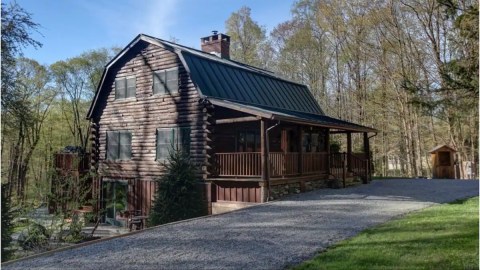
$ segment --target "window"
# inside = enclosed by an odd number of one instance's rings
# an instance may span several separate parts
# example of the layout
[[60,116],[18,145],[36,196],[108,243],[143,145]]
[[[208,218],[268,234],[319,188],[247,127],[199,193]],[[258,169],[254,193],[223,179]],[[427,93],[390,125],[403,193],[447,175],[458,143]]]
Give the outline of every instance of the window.
[[131,159],[131,141],[132,137],[131,132],[125,131],[107,131],[107,160],[127,160]]
[[303,135],[303,152],[325,152],[326,150],[326,131],[324,130],[320,130],[316,131],[306,131]]
[[173,128],[161,128],[157,129],[156,146],[156,160],[163,161],[167,159],[169,155],[169,151],[172,151],[172,146],[177,148],[179,150],[183,151],[188,154],[190,153],[190,131],[191,131],[189,127],[175,127]]
[[241,130],[243,131],[238,131],[237,136],[237,142],[236,146],[237,148],[237,152],[259,152],[260,150],[261,143],[260,134],[258,131],[247,131]]
[[136,78],[134,77],[130,77],[128,78],[124,78],[116,79],[115,82],[115,98],[118,99],[122,99],[126,98],[135,97],[136,93]]
[[170,68],[172,69],[168,69],[159,71],[155,71],[153,74],[153,94],[167,94],[178,93],[178,68]]

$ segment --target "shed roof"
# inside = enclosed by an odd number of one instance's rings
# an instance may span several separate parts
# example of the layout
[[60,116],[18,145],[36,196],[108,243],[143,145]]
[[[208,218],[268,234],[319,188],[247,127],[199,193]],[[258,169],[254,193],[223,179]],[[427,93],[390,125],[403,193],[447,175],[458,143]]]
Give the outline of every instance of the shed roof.
[[444,144],[445,145],[439,145],[430,150],[429,153],[432,153],[437,152],[443,148],[446,148],[450,150],[450,151],[457,152],[455,149],[449,146]]

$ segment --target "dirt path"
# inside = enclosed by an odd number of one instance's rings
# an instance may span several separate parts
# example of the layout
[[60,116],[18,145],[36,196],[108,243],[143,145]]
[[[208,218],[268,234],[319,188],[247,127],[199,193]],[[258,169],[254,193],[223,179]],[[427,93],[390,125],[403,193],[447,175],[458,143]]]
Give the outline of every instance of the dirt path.
[[478,195],[478,181],[432,180],[385,180],[374,181],[370,184],[346,189],[327,189],[296,195],[283,200],[223,215],[208,217],[156,228],[139,233],[31,259],[19,261],[11,264],[2,265],[2,269],[282,269],[289,265],[296,264],[311,257],[317,252],[339,241],[357,234],[364,229],[384,222],[396,216],[436,204]]

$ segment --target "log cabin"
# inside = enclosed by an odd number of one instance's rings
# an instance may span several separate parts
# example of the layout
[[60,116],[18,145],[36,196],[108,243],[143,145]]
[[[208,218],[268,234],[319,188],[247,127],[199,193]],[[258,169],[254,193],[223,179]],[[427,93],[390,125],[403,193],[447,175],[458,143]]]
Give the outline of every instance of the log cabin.
[[[344,187],[349,177],[360,177],[364,183],[368,183],[371,173],[370,166],[369,133],[376,133],[375,129],[327,116],[316,101],[307,86],[281,77],[272,72],[229,59],[230,36],[215,32],[209,36],[201,38],[201,51],[143,34],[139,35],[106,65],[87,116],[91,123],[92,157],[92,167],[98,177],[94,185],[95,194],[100,198],[102,208],[106,210],[107,221],[114,223],[122,210],[139,210],[147,214],[151,206],[157,180],[163,174],[169,146],[173,143],[188,150],[192,161],[198,169],[198,178],[205,191],[205,196],[210,212],[214,213],[275,199],[291,193],[297,193],[328,186],[335,182]],[[347,137],[347,153],[330,153],[329,140],[333,133],[344,133]],[[363,154],[352,153],[352,133],[363,133]]]

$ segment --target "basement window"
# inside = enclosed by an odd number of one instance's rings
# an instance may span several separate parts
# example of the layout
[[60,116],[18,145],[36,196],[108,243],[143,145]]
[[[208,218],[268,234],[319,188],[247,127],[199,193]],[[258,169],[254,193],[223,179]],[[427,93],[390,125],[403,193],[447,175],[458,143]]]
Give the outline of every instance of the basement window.
[[179,84],[178,81],[178,67],[153,72],[153,94],[161,94],[159,95],[178,93]]
[[136,78],[134,77],[126,77],[124,78],[120,78],[115,80],[115,99],[123,99],[133,97],[137,96],[136,95]]
[[132,136],[131,132],[127,131],[107,131],[107,160],[130,160],[132,155],[131,150],[131,146]]

